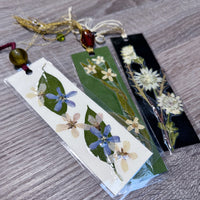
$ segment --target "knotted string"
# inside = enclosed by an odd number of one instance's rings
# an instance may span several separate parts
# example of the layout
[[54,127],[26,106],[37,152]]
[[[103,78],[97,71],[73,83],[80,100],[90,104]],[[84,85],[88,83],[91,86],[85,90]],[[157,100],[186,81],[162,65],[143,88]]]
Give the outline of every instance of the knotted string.
[[[34,18],[30,18],[26,19],[22,17],[16,16],[14,16],[15,19],[21,26],[26,28],[42,36],[42,38],[46,41],[52,42],[56,40],[56,38],[57,37],[53,38],[46,37],[46,35],[55,35],[59,33],[61,33],[65,36],[67,36],[71,31],[76,37],[81,34],[84,29],[87,29],[95,33],[95,39],[97,43],[101,44],[105,42],[105,35],[119,33],[124,38],[128,37],[127,36],[121,22],[117,20],[106,20],[98,23],[93,27],[91,27],[91,18],[85,18],[77,20],[73,19],[72,11],[72,7],[68,7],[68,13],[67,17],[63,17],[63,20],[55,22],[47,23],[41,22],[41,21]],[[32,40],[29,44],[28,48],[30,48],[30,46],[34,45],[35,41],[36,40]]]

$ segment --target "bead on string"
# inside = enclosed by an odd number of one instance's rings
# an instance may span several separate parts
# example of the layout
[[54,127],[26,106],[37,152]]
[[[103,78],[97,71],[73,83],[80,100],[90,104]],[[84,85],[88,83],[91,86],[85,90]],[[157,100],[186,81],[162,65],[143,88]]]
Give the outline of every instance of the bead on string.
[[8,43],[4,45],[0,46],[0,50],[4,50],[3,49],[11,47],[11,50],[9,54],[9,59],[12,64],[18,68],[22,68],[26,73],[27,74],[31,74],[32,72],[33,71],[29,69],[27,65],[28,61],[28,56],[27,52],[23,49],[19,48],[16,48],[16,43],[14,42],[10,42],[12,43]]
[[[71,31],[75,36],[80,36],[79,40],[83,47],[90,53],[92,53],[95,45],[95,41],[100,44],[104,43],[105,42],[105,38],[104,36],[108,34],[113,34],[120,33],[123,38],[127,37],[124,29],[122,25],[122,23],[117,20],[107,20],[97,23],[93,28],[88,22],[93,20],[90,18],[85,18],[77,20],[73,19],[72,14],[72,8],[71,6],[68,10],[68,15],[65,17],[60,21],[59,21],[48,23],[41,22],[41,21],[34,18],[30,18],[26,19],[22,17],[16,16],[14,16],[14,17],[18,24],[35,33],[42,36],[42,37],[45,41],[49,41],[51,42],[56,40],[60,41],[64,41],[65,40],[65,36],[69,34]],[[56,37],[47,37],[47,35],[53,35]],[[33,43],[30,44],[33,45]]]

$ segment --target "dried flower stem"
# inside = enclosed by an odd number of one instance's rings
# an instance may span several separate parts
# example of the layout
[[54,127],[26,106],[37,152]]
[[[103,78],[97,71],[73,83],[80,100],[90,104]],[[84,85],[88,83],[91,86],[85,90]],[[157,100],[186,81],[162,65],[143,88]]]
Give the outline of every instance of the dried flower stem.
[[148,99],[144,93],[143,89],[141,88],[140,87],[134,79],[134,72],[131,71],[130,66],[131,65],[127,65],[125,66],[128,70],[128,72],[127,72],[131,77],[132,78],[128,78],[132,81],[133,81],[134,85],[134,88],[135,86],[138,91],[139,95],[143,97],[150,106],[151,106],[151,105]]
[[[134,78],[134,72],[131,71],[130,65],[129,65],[124,66],[128,69],[127,73],[132,77],[130,78],[129,79],[135,84],[131,86],[133,86],[138,90],[138,94],[143,97],[143,98],[151,107],[155,115],[159,122],[163,124],[163,126],[165,126],[163,118],[163,114],[161,112],[161,117],[158,111],[151,100],[146,96],[142,88],[140,88],[140,87],[136,82]],[[165,133],[163,135],[164,143],[165,143],[167,147],[170,152],[171,155],[172,151],[172,148],[170,142],[169,136],[167,131],[165,130],[160,130]],[[161,84],[161,95],[164,87],[165,79],[165,74],[163,77],[163,80]],[[155,91],[153,92],[156,93]],[[154,94],[156,95],[158,94]]]
[[166,77],[164,73],[163,75],[163,78],[161,83],[160,86],[159,96],[161,96],[163,92],[164,88],[164,85],[166,81]]

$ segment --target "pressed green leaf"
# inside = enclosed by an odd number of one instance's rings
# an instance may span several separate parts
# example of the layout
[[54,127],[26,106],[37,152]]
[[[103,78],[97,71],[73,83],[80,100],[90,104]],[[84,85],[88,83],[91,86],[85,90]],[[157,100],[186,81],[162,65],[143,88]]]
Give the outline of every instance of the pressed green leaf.
[[[97,141],[98,139],[97,137],[88,130],[85,130],[84,133],[86,143],[89,149],[89,145],[92,143]],[[99,146],[95,149],[90,151],[97,157],[99,157],[99,159],[105,162],[107,162],[107,157],[105,155],[102,147]],[[94,117],[94,118],[96,117],[96,113],[91,109],[88,107],[85,118],[85,124],[90,124],[88,120],[88,116],[90,115]],[[103,136],[104,127],[105,129],[106,124],[102,121],[100,124],[100,126],[102,134]],[[111,137],[112,136],[110,132],[108,135],[108,137]],[[112,153],[110,154],[113,154],[113,150]]]
[[62,104],[62,107],[60,111],[58,112],[54,110],[55,104],[56,106],[57,101],[53,99],[48,99],[45,95],[49,93],[56,95],[58,94],[56,89],[58,88],[56,87],[60,87],[61,92],[64,94],[65,94],[65,91],[63,87],[61,82],[55,77],[48,73],[44,72],[41,77],[39,81],[38,88],[39,88],[41,83],[46,84],[46,89],[44,97],[44,106],[45,106],[50,110],[53,112],[54,112],[59,115],[66,113],[67,109],[67,104],[65,103]]
[[152,142],[151,144],[150,140],[151,142],[150,137],[146,129],[142,129],[141,131],[140,129],[140,135],[141,133],[142,137],[140,137],[140,141],[142,141],[149,150],[152,150]]
[[125,94],[119,89],[113,86],[112,86],[106,82],[104,81],[101,82],[109,88],[116,93],[117,99],[119,100],[120,104],[125,112],[125,113],[129,115],[129,119],[130,118],[134,119],[132,118],[136,115],[135,114],[128,102],[128,100]]
[[81,62],[80,64],[84,67],[87,67],[88,65]]
[[124,122],[128,119],[122,115],[112,112],[109,112],[109,114],[113,117],[122,125],[126,127],[128,125]]
[[166,130],[166,127],[160,122],[158,122],[158,127],[163,130]]
[[175,132],[173,132],[169,134],[170,140],[170,142],[173,148],[175,146],[176,140],[179,135],[179,133],[177,132],[173,133]]
[[172,147],[174,147],[176,142],[176,140],[179,135],[180,134],[176,131],[180,130],[176,127],[175,128],[175,123],[172,121],[167,121],[166,126],[167,130],[169,133],[170,142]]
[[137,59],[134,59],[134,62],[138,64],[143,65],[144,63],[144,59],[141,57],[137,57]]
[[178,129],[177,126],[176,128],[174,122],[170,121],[167,121],[167,123],[165,125],[159,122],[158,121],[158,126],[159,128],[168,132],[171,146],[174,147],[174,146],[176,142],[176,140],[179,135],[178,131],[177,133]]

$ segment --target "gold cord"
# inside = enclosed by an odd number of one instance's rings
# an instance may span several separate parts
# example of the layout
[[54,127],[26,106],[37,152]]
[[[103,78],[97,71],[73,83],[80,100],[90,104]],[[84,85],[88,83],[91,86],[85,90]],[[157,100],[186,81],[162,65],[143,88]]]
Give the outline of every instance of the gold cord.
[[[84,19],[76,20],[72,18],[72,8],[71,6],[68,10],[68,15],[67,17],[63,17],[62,21],[53,22],[49,23],[45,23],[41,21],[34,18],[30,18],[26,19],[18,16],[14,16],[14,18],[17,22],[19,24],[23,27],[29,30],[34,32],[38,35],[41,35],[44,40],[47,41],[52,42],[58,39],[56,37],[52,38],[47,37],[47,35],[56,35],[62,32],[63,36],[67,36],[71,31],[76,36],[81,34],[84,29],[87,29],[91,31],[91,32],[95,32],[95,39],[97,43],[102,43],[106,42],[104,36],[108,34],[119,33],[120,33],[123,38],[127,37],[126,36],[125,31],[122,26],[121,22],[120,22],[116,20],[109,20],[103,21],[97,24],[93,27],[89,27],[87,20],[88,18]],[[34,44],[37,37],[34,35],[31,42],[28,43],[28,47],[26,48],[30,48]]]

